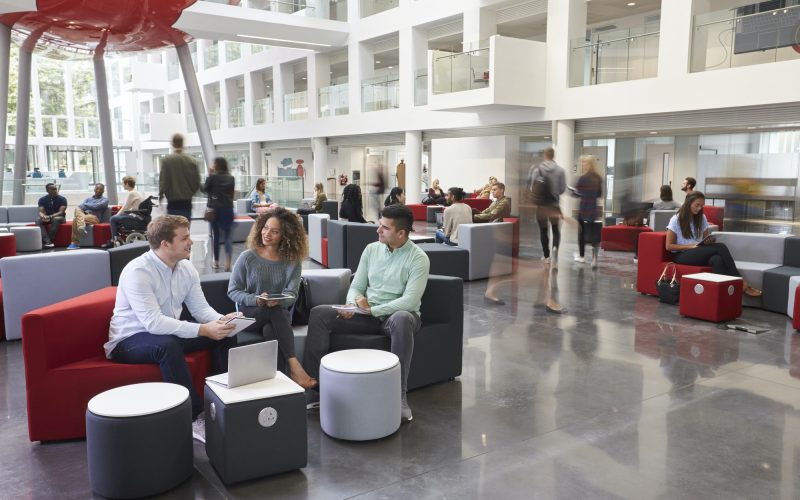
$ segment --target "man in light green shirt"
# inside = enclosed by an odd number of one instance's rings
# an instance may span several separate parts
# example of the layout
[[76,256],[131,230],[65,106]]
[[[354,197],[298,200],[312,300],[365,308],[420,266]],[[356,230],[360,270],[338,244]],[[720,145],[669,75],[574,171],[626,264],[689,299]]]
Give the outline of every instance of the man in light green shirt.
[[347,303],[358,306],[359,313],[337,311],[327,304],[313,308],[310,315],[303,364],[310,376],[319,379],[320,360],[330,350],[330,336],[334,333],[381,334],[391,337],[391,352],[399,357],[401,368],[401,418],[406,421],[412,420],[412,414],[406,400],[407,377],[413,352],[414,336],[421,328],[420,311],[421,299],[427,284],[430,265],[427,255],[408,238],[413,222],[411,210],[404,205],[390,205],[382,210],[378,231],[379,241],[369,244],[362,253],[360,262],[347,296]]

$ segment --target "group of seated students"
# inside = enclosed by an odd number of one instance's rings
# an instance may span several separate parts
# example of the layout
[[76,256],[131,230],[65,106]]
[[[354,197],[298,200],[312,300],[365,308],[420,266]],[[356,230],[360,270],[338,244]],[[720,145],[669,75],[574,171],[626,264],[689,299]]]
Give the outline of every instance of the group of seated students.
[[[53,248],[55,239],[59,226],[66,221],[67,199],[59,194],[58,185],[49,182],[46,186],[47,194],[38,200],[39,217],[34,221],[41,231],[42,243],[44,248]],[[99,223],[109,204],[108,198],[104,196],[105,186],[101,183],[95,183],[93,196],[87,197],[73,212],[71,242],[67,249],[78,249],[80,239],[86,232],[86,226]],[[132,213],[136,211],[145,197],[136,190],[136,179],[130,175],[122,178],[124,188],[128,193],[128,197],[118,213],[109,219],[112,239],[103,246],[104,248],[113,247],[113,241],[119,236],[119,224],[124,220],[135,217]]]
[[[399,357],[401,365],[401,419],[410,421],[413,415],[406,401],[406,387],[415,334],[421,328],[420,307],[430,267],[427,255],[408,239],[413,220],[410,209],[402,205],[391,205],[382,210],[377,232],[378,240],[365,248],[345,301],[359,307],[359,314],[339,311],[323,304],[312,309],[302,365],[297,359],[289,312],[299,293],[302,263],[308,254],[307,238],[299,216],[279,206],[259,215],[249,236],[246,251],[241,254],[234,265],[227,294],[243,314],[256,319],[250,330],[259,333],[266,340],[277,339],[286,374],[305,389],[311,402],[318,401],[318,379],[320,359],[330,350],[330,336],[336,332],[387,335],[391,340],[391,351]],[[167,215],[154,218],[147,227],[147,237],[151,250],[130,262],[121,273],[105,353],[109,359],[122,363],[158,363],[164,381],[182,385],[189,390],[195,422],[203,411],[202,400],[193,387],[189,370],[184,358],[185,353],[211,349],[213,373],[227,372],[228,350],[236,345],[236,339],[228,336],[234,327],[226,321],[241,313],[221,314],[208,305],[200,285],[199,274],[189,260],[192,245],[188,220],[182,216]],[[261,297],[265,294],[279,293],[290,296],[291,300],[268,300]],[[183,303],[198,323],[180,320]]]

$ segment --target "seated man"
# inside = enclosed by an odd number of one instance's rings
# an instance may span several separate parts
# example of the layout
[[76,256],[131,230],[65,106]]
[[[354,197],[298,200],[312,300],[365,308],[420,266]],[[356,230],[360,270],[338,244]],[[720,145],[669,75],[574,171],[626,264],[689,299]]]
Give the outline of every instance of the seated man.
[[[67,206],[67,199],[59,195],[57,186],[53,183],[47,183],[46,188],[47,194],[38,200],[39,216],[36,220],[36,225],[40,227],[43,245],[46,248],[53,248],[56,235],[59,227],[66,219],[65,214]],[[49,228],[45,228],[46,224],[49,224]]]
[[406,421],[412,420],[412,414],[406,400],[407,378],[413,352],[414,336],[421,326],[420,313],[421,299],[426,286],[430,265],[427,255],[408,238],[414,220],[411,211],[406,205],[390,205],[382,210],[378,230],[379,241],[369,244],[362,253],[359,265],[348,293],[346,302],[364,309],[366,314],[338,312],[330,306],[321,305],[313,308],[310,315],[303,362],[303,366],[311,377],[318,379],[321,358],[329,351],[331,333],[338,332],[365,334],[381,334],[391,337],[391,351],[399,357],[401,368],[401,418]]
[[448,190],[447,199],[448,207],[444,210],[443,225],[442,229],[435,232],[435,241],[438,243],[444,243],[451,246],[458,246],[458,226],[461,224],[468,224],[472,222],[472,209],[467,205],[463,201],[465,194],[462,188],[452,187]]
[[116,239],[119,235],[119,223],[125,220],[137,220],[136,216],[126,212],[134,211],[138,209],[139,205],[144,199],[143,195],[135,189],[136,183],[136,179],[131,176],[126,176],[122,178],[124,190],[128,191],[128,196],[125,203],[116,215],[110,217],[109,221],[112,237],[110,241],[103,245],[104,248],[112,248]]
[[94,195],[86,199],[75,209],[72,224],[72,233],[71,244],[66,248],[71,249],[76,249],[80,248],[78,244],[81,238],[86,232],[85,226],[99,223],[102,216],[108,206],[108,199],[104,196],[104,184],[98,182],[94,188]]
[[491,222],[510,216],[511,210],[510,200],[504,195],[505,185],[498,181],[492,188],[492,195],[495,199],[490,206],[481,212],[474,215],[472,220],[476,223]]
[[[235,326],[224,323],[238,313],[222,315],[208,305],[200,285],[199,274],[189,260],[192,243],[189,232],[189,223],[185,217],[168,215],[154,218],[147,227],[147,237],[151,250],[131,261],[124,269],[119,280],[114,310],[109,329],[109,340],[104,346],[106,357],[120,363],[141,364],[158,363],[164,381],[181,385],[190,391],[193,419],[197,420],[203,409],[203,402],[194,387],[184,354],[207,349],[211,350],[213,374],[227,372],[228,350],[236,345],[235,337],[227,337]],[[202,323],[179,320],[184,302],[193,317]],[[201,421],[195,425],[195,432],[201,432]]]

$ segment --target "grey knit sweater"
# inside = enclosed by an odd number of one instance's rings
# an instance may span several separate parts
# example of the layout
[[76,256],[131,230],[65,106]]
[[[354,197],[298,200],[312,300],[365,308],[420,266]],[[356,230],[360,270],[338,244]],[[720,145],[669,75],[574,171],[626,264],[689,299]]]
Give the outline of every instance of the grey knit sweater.
[[[256,297],[263,293],[283,293],[297,297],[300,284],[301,270],[301,263],[285,261],[270,261],[261,257],[253,250],[246,250],[239,256],[233,267],[228,289],[228,297],[239,305],[256,306]],[[281,301],[281,307],[289,308],[294,304],[294,300]]]

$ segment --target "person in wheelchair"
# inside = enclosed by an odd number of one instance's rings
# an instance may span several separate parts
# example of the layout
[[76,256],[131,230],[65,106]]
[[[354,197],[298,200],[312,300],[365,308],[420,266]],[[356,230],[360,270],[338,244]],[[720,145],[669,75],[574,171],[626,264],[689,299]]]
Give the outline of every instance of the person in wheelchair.
[[136,179],[131,176],[125,176],[122,180],[124,189],[129,192],[125,203],[116,215],[113,215],[109,220],[112,238],[102,248],[110,248],[114,246],[114,241],[119,237],[119,225],[122,221],[129,220],[138,220],[135,214],[143,200],[144,196],[136,189]]
[[115,246],[136,241],[142,241],[146,240],[145,233],[148,225],[151,220],[151,214],[154,204],[153,200],[157,199],[154,195],[146,198],[141,202],[136,210],[129,210],[124,213],[125,217],[118,219],[115,226],[112,226],[112,232],[113,236],[111,240],[102,247],[106,248],[112,248]]

